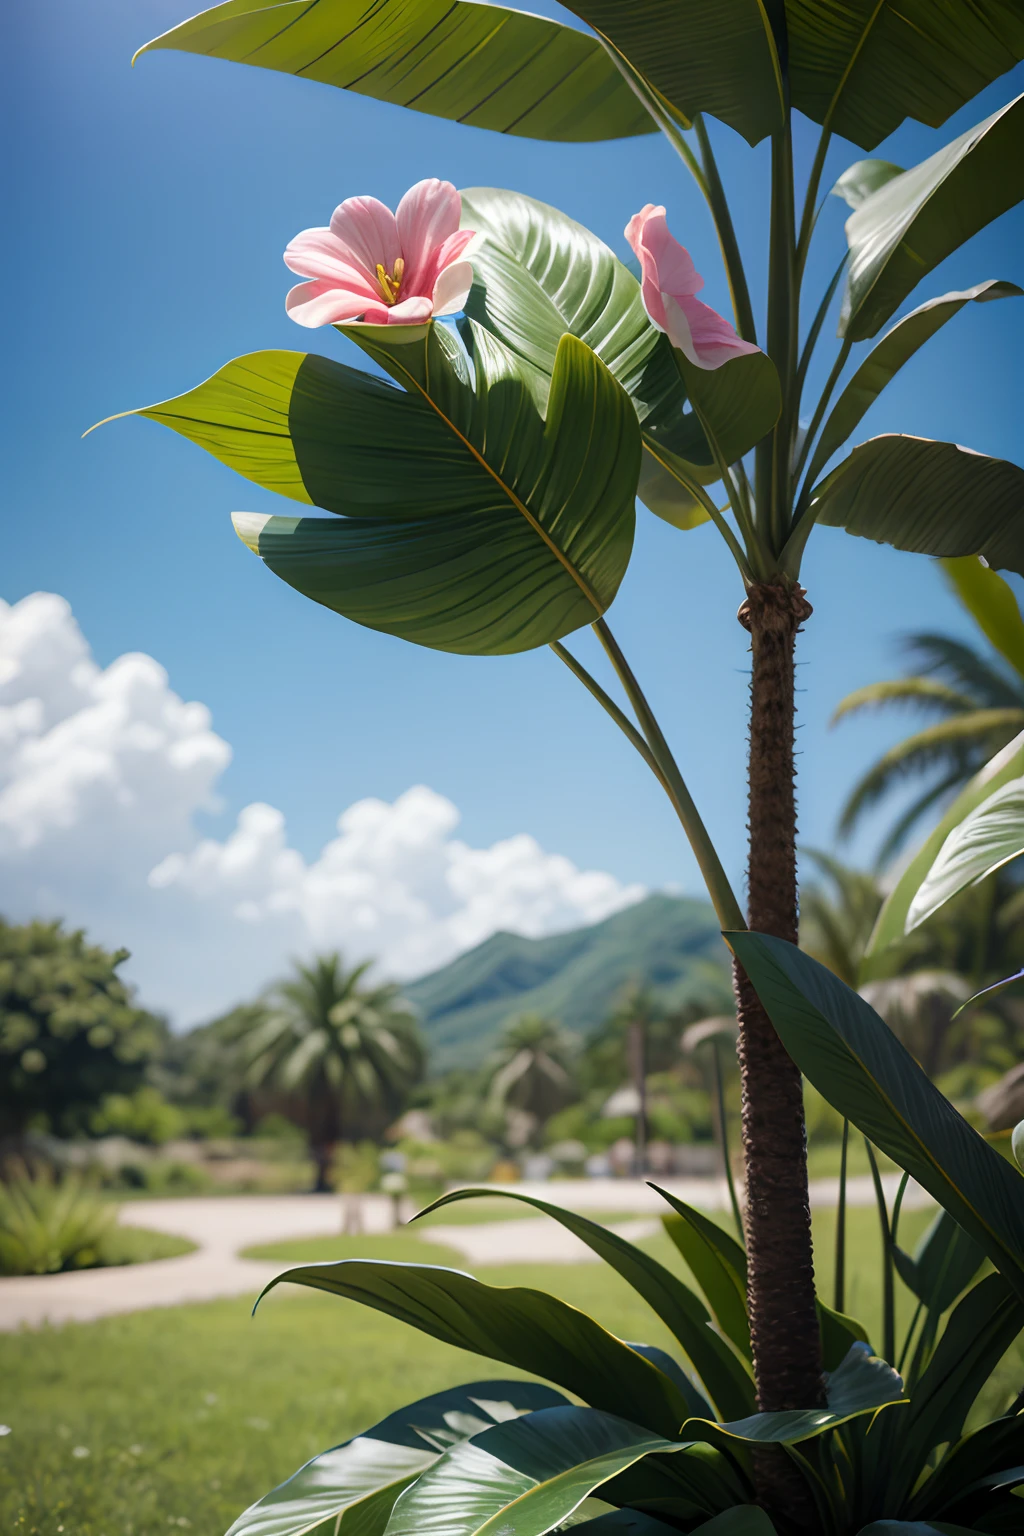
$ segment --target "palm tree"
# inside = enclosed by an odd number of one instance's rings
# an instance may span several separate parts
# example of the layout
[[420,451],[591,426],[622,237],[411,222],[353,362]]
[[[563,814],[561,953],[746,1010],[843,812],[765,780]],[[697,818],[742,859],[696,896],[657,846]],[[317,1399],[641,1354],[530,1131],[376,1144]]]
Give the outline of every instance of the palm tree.
[[494,1107],[517,1109],[530,1117],[535,1136],[550,1117],[579,1097],[573,1066],[573,1041],[557,1022],[536,1013],[526,1013],[508,1024],[486,1073],[490,1102]]
[[302,1098],[304,1122],[316,1171],[316,1192],[330,1188],[327,1175],[336,1143],[344,1137],[347,1122],[373,1107],[396,1115],[410,1087],[422,1076],[425,1054],[415,1015],[394,984],[364,985],[372,960],[347,970],[338,952],[316,957],[308,966],[296,962],[294,975],[271,986],[258,1007],[240,1012],[238,1034],[246,1062],[246,1078],[253,1087],[275,1087]]
[[884,864],[898,851],[923,815],[955,792],[1024,727],[1024,623],[1008,583],[974,559],[941,561],[954,591],[991,645],[985,650],[936,632],[908,634],[902,642],[911,667],[905,676],[860,687],[842,700],[833,715],[832,724],[858,713],[898,708],[931,718],[929,723],[887,751],[856,783],[841,813],[840,833],[848,836],[866,811],[907,781],[925,781],[925,786],[896,821],[880,849],[879,862]]

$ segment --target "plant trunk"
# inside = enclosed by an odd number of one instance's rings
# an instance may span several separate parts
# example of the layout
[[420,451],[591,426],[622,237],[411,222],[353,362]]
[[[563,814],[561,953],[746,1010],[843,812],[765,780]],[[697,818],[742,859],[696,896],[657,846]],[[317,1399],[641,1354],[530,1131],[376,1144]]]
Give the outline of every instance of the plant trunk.
[[333,1145],[328,1143],[318,1143],[311,1144],[310,1154],[315,1166],[315,1176],[314,1193],[327,1193],[333,1191],[329,1176],[333,1155]]
[[[816,1312],[801,1075],[785,1051],[746,974],[735,964],[734,973],[739,1029],[738,1048],[743,1098],[742,1121],[746,1186],[746,1236],[748,1255],[748,1296],[758,1408],[763,1412],[816,1407],[824,1403],[820,1336]],[[768,584],[752,587],[738,617],[750,633],[752,658],[749,789],[748,927],[796,943],[798,935],[794,766],[794,656],[796,632],[811,610],[800,589]],[[814,1515],[807,1486],[783,1451],[767,1449],[756,1456],[758,1495],[767,1507],[785,1513],[797,1527],[811,1528]]]

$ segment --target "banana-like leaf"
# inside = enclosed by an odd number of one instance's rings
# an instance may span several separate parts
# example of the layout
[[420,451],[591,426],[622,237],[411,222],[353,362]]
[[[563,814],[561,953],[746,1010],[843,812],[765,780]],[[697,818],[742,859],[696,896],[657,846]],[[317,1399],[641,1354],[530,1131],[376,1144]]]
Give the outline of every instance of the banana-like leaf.
[[829,1103],[922,1185],[980,1245],[1020,1297],[1024,1298],[1024,1185],[1019,1174],[993,1150],[941,1094],[870,1005],[828,969],[783,940],[756,933],[735,932],[726,936],[758,993],[789,1056]]
[[940,1515],[950,1510],[985,1478],[1024,1459],[1024,1416],[1012,1415],[990,1421],[952,1446],[912,1500],[908,1513],[921,1517]]
[[651,512],[678,529],[688,531],[710,521],[710,515],[692,491],[656,457],[645,444],[642,460],[637,494],[639,499]]
[[455,1442],[522,1414],[565,1404],[563,1395],[540,1383],[514,1380],[482,1381],[440,1392],[400,1409],[355,1438],[316,1457],[238,1517],[227,1536],[303,1536],[328,1519],[338,1523],[331,1528],[340,1533],[358,1526],[360,1536],[382,1533],[398,1494]]
[[[838,333],[855,342],[873,336],[926,274],[973,235],[1024,198],[1024,99],[1023,95],[915,167],[892,179],[872,195],[847,220],[846,231],[850,254]],[[1024,15],[1020,32],[1024,39]]]
[[528,1288],[489,1286],[462,1272],[439,1267],[387,1261],[347,1260],[294,1267],[272,1280],[260,1296],[280,1283],[295,1283],[350,1299],[395,1317],[439,1340],[555,1381],[596,1408],[622,1414],[665,1438],[675,1438],[688,1410],[677,1386],[645,1359],[581,1311],[543,1292]]
[[744,1420],[716,1425],[702,1424],[692,1419],[682,1426],[684,1435],[708,1434],[714,1443],[718,1437],[754,1444],[792,1445],[815,1437],[850,1420],[906,1401],[903,1379],[888,1363],[873,1354],[869,1346],[860,1342],[853,1344],[841,1365],[827,1377],[826,1408],[758,1413]]
[[663,1226],[699,1284],[719,1326],[740,1352],[750,1359],[752,1354],[746,1299],[746,1256],[739,1244],[707,1217],[656,1185],[655,1189],[672,1207],[674,1215],[662,1217]]
[[903,174],[904,168],[882,159],[864,159],[853,164],[838,178],[831,190],[831,194],[842,198],[855,212],[868,197],[896,176]]
[[322,82],[444,118],[508,134],[553,141],[593,141],[654,132],[655,124],[602,46],[594,38],[553,21],[505,7],[450,0],[278,0],[229,0],[176,26],[138,50],[172,49],[246,63]]
[[860,981],[872,980],[879,966],[879,958],[890,945],[904,937],[906,921],[914,896],[950,832],[977,806],[1003,785],[1024,774],[1024,731],[1010,742],[966,785],[908,865],[882,907],[865,954]]
[[942,561],[945,574],[961,602],[993,646],[1020,675],[1024,678],[1024,619],[1012,589],[1005,580],[974,556]]
[[906,929],[908,933],[923,923],[960,891],[981,880],[1024,852],[1024,778],[1017,778],[1002,786],[966,816],[959,826],[950,832],[912,901],[906,918]]
[[452,1448],[398,1498],[386,1529],[388,1536],[500,1536],[542,1536],[567,1520],[586,1498],[616,1475],[650,1454],[682,1451],[684,1444],[654,1435],[634,1423],[592,1408],[557,1407],[489,1429]]
[[[474,380],[451,332],[433,324],[421,340],[407,345],[406,392],[327,359],[275,352],[238,359],[186,396],[135,412],[165,423],[262,485],[347,516],[329,520],[236,514],[238,535],[283,579],[317,601],[358,622],[434,648],[472,654],[506,654],[549,642],[595,619],[608,606],[629,561],[641,447],[637,419],[623,390],[587,346],[569,335],[560,342],[545,421],[506,348],[485,330],[473,329]],[[418,381],[429,363],[430,393]]]
[[1001,1275],[990,1274],[965,1294],[953,1311],[927,1367],[914,1388],[909,1409],[901,1410],[902,1420],[898,1427],[899,1458],[890,1468],[889,1489],[899,1496],[897,1508],[910,1492],[925,1461],[936,1446],[957,1442],[972,1406],[997,1365],[1024,1327],[1024,1305]]
[[[556,1220],[602,1258],[638,1292],[679,1341],[720,1413],[732,1417],[738,1406],[739,1416],[752,1410],[754,1403],[752,1380],[732,1351],[714,1332],[707,1309],[688,1287],[655,1259],[607,1228],[579,1213],[566,1210],[535,1197],[499,1189],[498,1193],[538,1210]],[[494,1189],[459,1189],[440,1197],[420,1215],[464,1199],[493,1197]],[[701,1407],[691,1406],[689,1412],[702,1415]],[[691,1385],[688,1396],[692,1402],[693,1390]]]
[[813,484],[824,465],[851,435],[867,411],[903,366],[931,337],[969,302],[983,303],[1003,298],[1021,296],[1024,290],[1010,282],[990,280],[963,291],[949,293],[928,301],[902,318],[876,345],[856,370],[829,414],[807,472],[807,484]]
[[893,1251],[894,1262],[901,1279],[928,1310],[938,1313],[944,1312],[977,1275],[985,1260],[985,1255],[978,1245],[953,1219],[946,1211],[940,1210],[922,1237],[912,1257],[896,1246]]
[[951,443],[896,434],[875,437],[858,446],[815,489],[811,496],[817,521],[900,549],[937,556],[983,555],[990,565],[1024,574],[1024,468]]
[[561,336],[567,332],[578,337],[596,352],[628,394],[643,426],[649,478],[660,468],[652,510],[661,511],[675,479],[676,525],[692,526],[696,499],[684,489],[687,481],[707,485],[720,478],[716,458],[695,412],[683,410],[690,397],[713,435],[723,462],[733,464],[773,428],[782,405],[776,369],[764,352],[743,355],[712,371],[693,367],[648,320],[636,279],[608,248],[589,231],[554,208],[524,196],[486,187],[463,191],[463,224],[483,237],[473,253],[474,286],[467,302],[467,314],[501,340],[526,370],[542,405]]
[[753,145],[783,125],[784,95],[776,32],[786,35],[781,0],[677,0],[566,0],[567,6],[605,38],[648,81],[687,125],[701,111],[728,123]]
[[834,1310],[817,1298],[816,1305],[822,1344],[823,1365],[826,1371],[834,1371],[840,1366],[854,1344],[860,1343],[870,1347],[870,1342],[863,1326],[857,1319]]

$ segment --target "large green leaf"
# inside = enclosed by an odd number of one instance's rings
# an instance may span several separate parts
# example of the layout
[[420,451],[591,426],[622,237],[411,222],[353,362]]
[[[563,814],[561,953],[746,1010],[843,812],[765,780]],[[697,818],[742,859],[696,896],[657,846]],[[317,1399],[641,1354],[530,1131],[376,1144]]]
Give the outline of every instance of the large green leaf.
[[590,1519],[574,1523],[571,1528],[575,1536],[677,1536],[676,1528],[668,1525],[646,1513],[635,1509],[623,1508],[609,1510]]
[[761,934],[738,932],[726,936],[763,1002],[785,1048],[798,1067],[829,1103],[922,1185],[980,1245],[1020,1296],[1024,1298],[1024,1185],[1019,1174],[985,1142],[942,1095],[868,1003],[826,968],[785,941]]
[[763,352],[743,355],[712,371],[693,367],[648,320],[636,279],[603,243],[582,226],[551,207],[522,195],[486,188],[463,191],[463,224],[483,236],[473,253],[474,281],[466,313],[496,335],[526,368],[542,404],[561,336],[568,331],[593,349],[630,396],[644,429],[646,486],[651,488],[650,508],[680,526],[693,526],[704,519],[684,483],[709,484],[720,478],[715,456],[695,411],[683,411],[689,396],[714,437],[722,460],[733,464],[774,427],[782,404],[776,367]]
[[1024,778],[1017,778],[1004,785],[968,814],[958,827],[950,832],[912,901],[906,919],[907,933],[923,923],[960,891],[981,880],[1024,852]]
[[1017,1414],[989,1421],[954,1444],[913,1498],[908,1512],[916,1516],[941,1515],[962,1499],[983,1479],[999,1470],[1018,1464],[1024,1457],[1024,1416]]
[[955,444],[903,435],[883,435],[860,444],[815,489],[811,497],[817,521],[904,550],[938,556],[983,555],[992,566],[1024,573],[1024,469],[1008,461],[993,458]]
[[846,231],[850,254],[839,332],[853,342],[873,336],[924,276],[965,241],[1024,197],[1024,99],[1023,95],[932,156],[888,182],[866,200],[847,220]]
[[565,1521],[592,1492],[648,1454],[682,1451],[684,1445],[655,1435],[619,1417],[589,1408],[559,1407],[491,1428],[452,1448],[398,1498],[387,1527],[387,1536],[542,1536]]
[[673,1208],[674,1215],[662,1217],[664,1228],[698,1282],[721,1329],[743,1355],[750,1359],[752,1355],[746,1297],[746,1255],[738,1243],[706,1216],[678,1199],[667,1191],[654,1186]]
[[562,1395],[541,1383],[513,1380],[486,1381],[443,1391],[402,1408],[353,1439],[318,1456],[244,1512],[233,1524],[227,1536],[302,1536],[327,1519],[338,1522],[332,1529],[340,1533],[358,1525],[360,1536],[383,1531],[397,1495],[454,1442],[519,1415],[566,1403]]
[[784,93],[773,23],[784,35],[785,25],[780,0],[567,0],[565,4],[612,44],[688,124],[699,111],[717,116],[754,144],[782,126]]
[[943,560],[944,573],[960,600],[992,645],[1017,672],[1024,679],[1024,618],[1012,589],[1005,580],[975,557]]
[[831,189],[831,194],[841,197],[854,212],[876,191],[896,176],[903,174],[904,167],[882,159],[865,159],[854,163],[841,174]]
[[[888,1363],[874,1355],[866,1343],[853,1344],[839,1367],[827,1377],[826,1408],[758,1413],[743,1420],[716,1425],[703,1424],[698,1427],[714,1439],[737,1440],[752,1444],[772,1444],[791,1445],[813,1438],[850,1420],[906,1401],[902,1378]],[[697,1436],[698,1421],[690,1420],[683,1427],[683,1433]]]
[[[629,1283],[642,1296],[679,1341],[702,1380],[706,1391],[722,1415],[733,1417],[753,1410],[753,1381],[731,1350],[712,1330],[707,1309],[695,1294],[654,1258],[608,1229],[580,1214],[533,1197],[499,1189],[498,1193],[527,1205],[551,1217],[585,1243]],[[432,1211],[466,1198],[494,1197],[494,1189],[459,1189],[441,1197],[426,1209]],[[690,1411],[701,1415],[705,1410],[691,1402]]]
[[990,280],[963,291],[949,293],[928,301],[902,318],[876,345],[856,370],[829,414],[807,472],[807,484],[812,484],[823,466],[850,436],[870,407],[907,361],[949,320],[971,301],[981,303],[1024,294],[1024,290],[1010,282]]
[[908,116],[935,128],[1024,56],[1024,18],[1017,0],[877,0],[845,0],[841,6],[822,0],[785,0],[789,45],[789,70],[794,107],[868,151],[891,133]]
[[[609,605],[629,560],[641,448],[639,428],[625,393],[586,345],[567,335],[559,347],[545,421],[508,351],[488,332],[473,328],[473,380],[455,337],[435,324],[422,339],[406,346],[405,391],[327,359],[284,353],[257,354],[235,361],[189,394],[137,412],[176,429],[262,485],[347,516],[333,520],[236,514],[238,535],[279,575],[306,595],[359,622],[435,648],[473,654],[504,654],[542,645],[594,620]],[[429,365],[430,393],[421,385]]]
[[861,981],[872,980],[882,962],[878,959],[890,945],[904,937],[907,915],[917,890],[950,832],[978,805],[1004,784],[1024,774],[1024,731],[996,755],[963,789],[908,865],[882,907],[865,954]]
[[348,1260],[295,1267],[275,1278],[261,1294],[284,1282],[299,1284],[347,1298],[397,1318],[442,1341],[557,1382],[595,1408],[620,1413],[663,1437],[674,1438],[687,1412],[683,1396],[664,1374],[584,1313],[546,1293],[528,1288],[489,1286],[464,1273],[439,1267],[386,1261]]
[[896,1246],[892,1252],[900,1278],[929,1311],[943,1313],[976,1276],[985,1259],[983,1251],[946,1211],[940,1210],[922,1237],[912,1257]]
[[452,120],[513,135],[556,141],[591,141],[653,132],[655,125],[603,47],[594,38],[547,19],[508,8],[455,0],[272,0],[229,0],[171,29],[138,50],[173,49],[251,64],[325,83]]

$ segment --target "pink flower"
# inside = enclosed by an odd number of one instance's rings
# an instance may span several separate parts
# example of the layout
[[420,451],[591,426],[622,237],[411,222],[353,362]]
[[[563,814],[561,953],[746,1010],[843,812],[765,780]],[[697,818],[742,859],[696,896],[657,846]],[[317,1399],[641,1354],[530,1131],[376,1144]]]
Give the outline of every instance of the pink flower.
[[463,308],[474,277],[470,262],[459,259],[475,232],[460,229],[461,197],[449,182],[426,178],[404,194],[395,213],[371,196],[348,198],[334,211],[329,228],[306,229],[288,244],[283,260],[294,273],[312,280],[295,286],[287,295],[286,308],[293,319],[307,327],[341,323],[413,325],[427,322],[434,316],[456,313]]
[[692,363],[703,369],[716,369],[734,357],[758,351],[756,346],[740,338],[729,322],[694,296],[705,286],[688,251],[673,238],[667,228],[665,206],[648,204],[626,225],[625,236],[640,262],[643,302],[649,318]]

